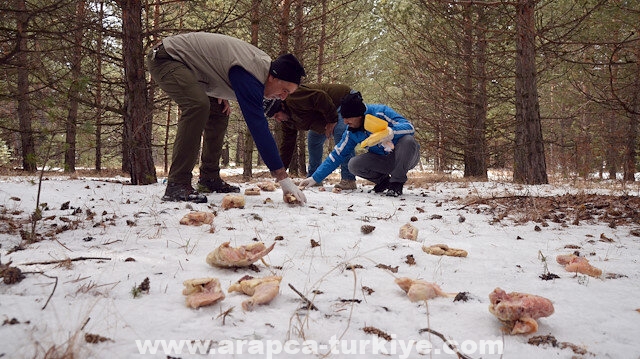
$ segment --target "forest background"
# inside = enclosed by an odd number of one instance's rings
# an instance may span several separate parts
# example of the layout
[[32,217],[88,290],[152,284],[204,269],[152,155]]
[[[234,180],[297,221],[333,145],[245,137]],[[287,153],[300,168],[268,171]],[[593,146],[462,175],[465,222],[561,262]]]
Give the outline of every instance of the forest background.
[[[638,168],[637,157],[640,104],[640,2],[619,0],[565,0],[461,1],[407,0],[142,0],[8,0],[0,6],[0,167],[30,171],[53,166],[74,173],[78,168],[119,169],[130,174],[132,184],[156,183],[158,172],[167,173],[178,114],[177,108],[150,80],[143,57],[163,37],[190,31],[218,32],[234,36],[258,46],[273,57],[290,51],[300,58],[307,70],[306,83],[344,83],[362,92],[366,102],[387,104],[413,122],[422,149],[421,168],[435,171],[464,170],[464,176],[485,179],[489,168],[512,169],[514,181],[532,184],[548,183],[548,175],[588,177],[594,174],[632,181]],[[253,168],[260,162],[238,108],[235,104],[225,144],[224,166],[243,166],[244,177],[251,177]],[[299,136],[298,150],[290,170],[294,175],[305,176],[305,136]],[[271,124],[279,142],[279,129]]]

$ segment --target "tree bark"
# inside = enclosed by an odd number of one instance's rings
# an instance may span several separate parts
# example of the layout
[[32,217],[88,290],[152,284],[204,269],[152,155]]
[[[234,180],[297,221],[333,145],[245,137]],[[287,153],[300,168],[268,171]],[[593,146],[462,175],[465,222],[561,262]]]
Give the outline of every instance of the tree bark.
[[282,0],[280,4],[280,17],[278,25],[278,29],[279,49],[281,54],[288,52],[289,37],[290,31],[289,32],[290,14],[292,0]]
[[[252,178],[253,158],[254,142],[251,134],[248,128],[244,125],[244,130],[245,138],[244,142],[243,165],[243,176],[246,180]],[[260,3],[260,0],[252,0],[251,19],[251,44],[258,47],[258,41],[260,17],[259,7]]]
[[68,93],[69,108],[66,122],[65,151],[65,164],[64,171],[68,173],[76,172],[76,140],[79,102],[80,86],[82,71],[81,65],[82,63],[82,43],[84,35],[84,30],[85,6],[84,0],[78,0],[76,4],[76,16],[75,27],[73,37],[73,49],[71,63],[71,82]]
[[[245,132],[240,130],[237,131],[238,135],[236,139],[236,150],[234,159],[236,164],[239,164],[244,157],[244,140]],[[244,125],[240,125],[238,126],[242,126]]]
[[537,80],[535,60],[535,0],[517,0],[516,9],[516,74],[515,89],[516,121],[514,159],[514,171],[513,176],[515,182],[529,184],[544,184],[548,183],[546,168],[537,86]]
[[125,155],[128,159],[132,185],[142,185],[156,183],[157,178],[152,156],[151,135],[151,113],[148,99],[147,86],[143,61],[145,57],[142,44],[142,6],[140,0],[117,0],[122,9],[123,19],[123,55],[126,86],[125,91],[124,140],[127,150]]
[[[631,111],[628,115],[628,130],[626,135],[624,159],[624,170],[623,177],[625,181],[635,181],[636,165],[636,160],[637,150],[636,150],[638,134],[638,123],[640,120],[640,61],[636,61],[636,66],[634,82],[632,89],[630,107]],[[636,59],[640,59],[640,44],[635,44]]]
[[324,63],[324,52],[326,40],[327,12],[327,0],[321,0],[321,5],[320,28],[320,37],[318,45],[318,52],[317,59],[318,63],[317,68],[317,79],[318,83],[322,83],[323,79]]
[[[467,125],[466,142],[464,146],[464,177],[472,177],[487,178],[485,131],[486,121],[486,59],[486,41],[483,36],[484,32],[476,29],[482,29],[483,11],[481,5],[465,4],[464,19],[463,53],[465,61],[465,66],[464,101],[466,109]],[[478,25],[474,26],[474,7],[477,7],[478,15]]]
[[[294,48],[293,53],[301,62],[304,66],[303,52],[304,40],[304,33],[303,22],[304,24],[303,0],[295,0],[295,24],[293,34]],[[294,174],[298,176],[306,176],[306,147],[307,131],[299,131],[297,138],[297,147],[292,160],[292,166],[290,166],[290,170],[293,168],[295,172]]]
[[[97,37],[96,62],[96,74],[95,78],[96,88],[96,105],[97,109],[95,135],[95,167],[96,171],[100,172],[102,168],[102,117],[104,113],[104,109],[102,95],[102,68],[103,34],[102,30],[100,30]],[[102,23],[104,15],[104,3],[100,1],[98,20]]]
[[37,171],[34,134],[32,127],[32,113],[29,101],[29,59],[27,45],[29,13],[27,13],[25,0],[16,0],[16,7],[18,10],[16,20],[17,24],[16,28],[17,46],[16,61],[18,65],[17,76],[17,114],[19,122],[22,154],[22,164],[23,170],[30,172]]
[[307,177],[306,154],[306,147],[307,131],[299,131],[299,135],[297,137],[297,155],[298,153],[297,160],[297,171],[296,175],[300,177]]

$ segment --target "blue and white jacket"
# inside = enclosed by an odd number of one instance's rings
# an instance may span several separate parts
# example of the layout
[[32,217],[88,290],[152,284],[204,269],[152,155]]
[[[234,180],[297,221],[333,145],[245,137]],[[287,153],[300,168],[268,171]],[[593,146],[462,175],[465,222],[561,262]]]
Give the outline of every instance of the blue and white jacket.
[[[363,129],[353,130],[349,128],[343,134],[341,141],[337,144],[329,155],[312,175],[313,178],[318,184],[323,180],[339,166],[344,162],[346,156],[352,152],[356,146],[370,136],[372,133]],[[381,104],[366,104],[366,108],[365,115],[370,114],[387,121],[394,134],[392,141],[394,146],[402,136],[415,134],[415,130],[413,126],[409,121],[389,107]],[[378,144],[368,148],[368,152],[380,155],[387,155],[382,145]]]

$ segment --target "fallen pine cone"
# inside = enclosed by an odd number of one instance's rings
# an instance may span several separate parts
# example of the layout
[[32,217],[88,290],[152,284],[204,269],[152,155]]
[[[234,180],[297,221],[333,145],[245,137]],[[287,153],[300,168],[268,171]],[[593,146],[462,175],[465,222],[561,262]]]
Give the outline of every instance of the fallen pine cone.
[[372,232],[375,230],[375,226],[369,225],[362,225],[361,228],[361,232],[364,234],[368,234]]
[[87,343],[95,344],[107,341],[111,341],[111,339],[102,336],[97,334],[86,333],[84,338]]
[[7,266],[2,272],[3,280],[4,283],[8,285],[17,283],[23,280],[25,277],[21,270],[19,269],[20,268]]

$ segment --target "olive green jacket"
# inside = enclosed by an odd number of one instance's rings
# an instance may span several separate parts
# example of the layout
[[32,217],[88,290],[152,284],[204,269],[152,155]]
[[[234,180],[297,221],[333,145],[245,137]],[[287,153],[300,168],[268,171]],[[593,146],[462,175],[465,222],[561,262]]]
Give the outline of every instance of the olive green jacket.
[[325,126],[329,123],[338,123],[338,110],[342,98],[351,92],[351,87],[340,84],[309,84],[307,85],[302,85],[294,92],[287,97],[285,101],[286,109],[290,119],[283,123],[283,137],[280,147],[280,155],[284,164],[288,169],[296,145],[297,132],[309,130],[322,134],[325,132]]

